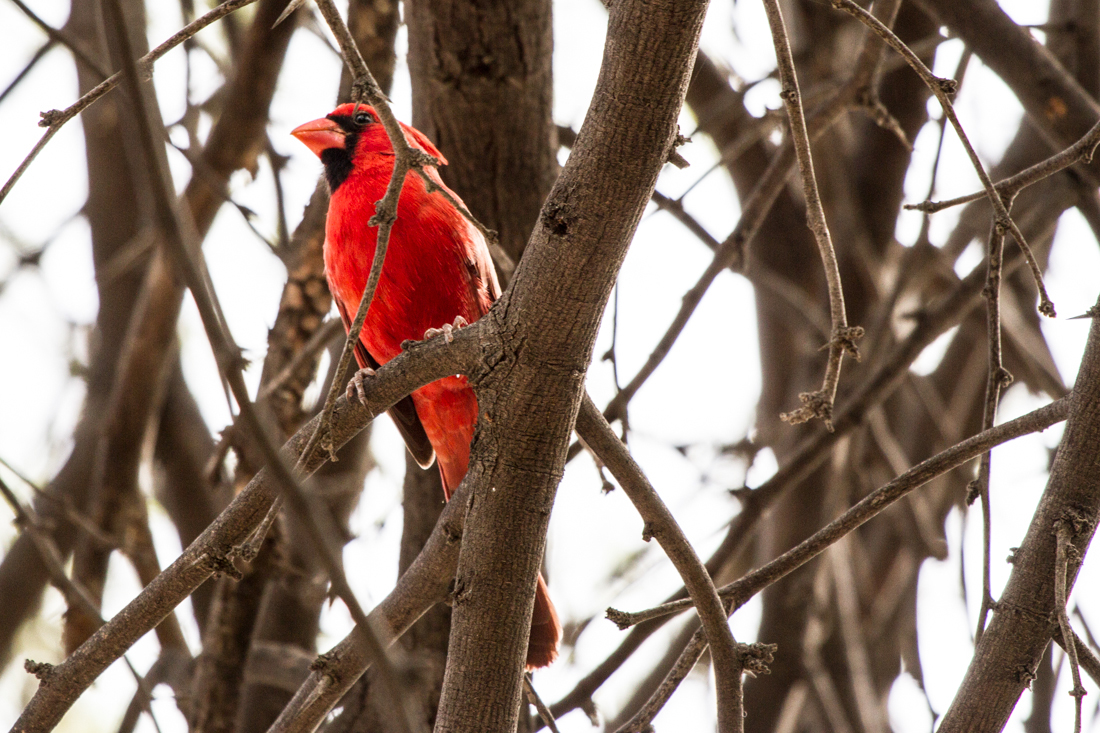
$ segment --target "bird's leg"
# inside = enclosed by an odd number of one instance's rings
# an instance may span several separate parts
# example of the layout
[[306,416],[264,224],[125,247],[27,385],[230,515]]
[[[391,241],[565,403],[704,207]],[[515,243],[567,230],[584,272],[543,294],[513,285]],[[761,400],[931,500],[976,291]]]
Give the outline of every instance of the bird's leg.
[[441,334],[443,335],[446,343],[452,343],[454,338],[454,332],[459,329],[470,325],[463,316],[459,315],[454,318],[453,325],[449,323],[445,323],[441,328],[430,328],[425,331],[423,340],[427,340]]
[[375,370],[369,367],[364,367],[356,372],[351,379],[346,389],[346,396],[349,402],[358,399],[359,403],[365,405],[367,400],[366,397],[364,383],[366,379],[372,377],[376,374]]

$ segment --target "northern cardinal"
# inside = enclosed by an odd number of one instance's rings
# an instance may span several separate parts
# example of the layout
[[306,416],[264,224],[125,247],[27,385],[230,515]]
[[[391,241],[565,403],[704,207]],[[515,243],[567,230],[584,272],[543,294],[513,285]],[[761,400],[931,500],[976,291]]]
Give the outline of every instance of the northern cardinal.
[[[377,368],[400,353],[402,341],[419,339],[478,320],[501,292],[484,236],[441,194],[428,192],[422,178],[412,171],[404,182],[382,272],[355,351],[361,370]],[[292,133],[321,159],[331,194],[324,247],[325,274],[346,329],[350,326],[366,285],[376,247],[377,229],[367,224],[375,213],[375,202],[383,198],[395,163],[393,148],[372,106],[343,104],[327,116],[298,126]],[[478,413],[477,400],[465,377],[453,376],[423,386],[389,410],[412,455],[425,469],[437,457],[447,500],[465,476]],[[538,580],[527,658],[527,668],[548,666],[556,657],[561,627],[541,573]],[[401,124],[408,143],[446,164],[446,159],[420,130]],[[433,166],[424,170],[435,184],[459,200],[444,184]]]

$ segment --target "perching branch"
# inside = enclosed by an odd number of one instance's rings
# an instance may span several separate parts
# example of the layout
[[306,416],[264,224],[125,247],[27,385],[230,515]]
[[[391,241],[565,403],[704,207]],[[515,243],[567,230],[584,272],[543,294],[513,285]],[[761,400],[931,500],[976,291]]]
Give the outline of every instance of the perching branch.
[[[104,669],[165,617],[211,575],[228,569],[232,552],[249,537],[267,513],[281,489],[266,467],[241,491],[227,509],[167,568],[123,609],[68,658],[52,669],[16,723],[15,731],[48,731]],[[368,384],[365,406],[340,399],[333,413],[332,429],[336,446],[340,447],[379,415],[415,389],[437,379],[472,369],[478,347],[478,324],[457,332],[451,345],[438,340],[419,345],[388,362]],[[303,452],[307,441],[317,428],[319,416],[299,430],[282,449],[288,459],[297,459]],[[301,476],[311,475],[328,457],[317,453],[302,467]]]

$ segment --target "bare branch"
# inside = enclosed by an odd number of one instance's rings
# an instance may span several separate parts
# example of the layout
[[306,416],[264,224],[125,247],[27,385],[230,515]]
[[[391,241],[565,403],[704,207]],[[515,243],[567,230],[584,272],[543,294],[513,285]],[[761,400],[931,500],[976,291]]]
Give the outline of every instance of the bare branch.
[[[1066,419],[1073,397],[1066,397],[1016,419],[982,432],[920,463],[865,497],[842,515],[792,549],[737,581],[719,589],[719,596],[734,603],[734,611],[770,584],[817,556],[822,551],[857,528],[904,496],[939,476],[963,464],[993,447],[1026,434],[1037,432]],[[637,614],[616,613],[616,623],[623,627],[662,615],[679,612],[692,606],[690,599],[666,604]]]
[[1082,722],[1082,700],[1086,692],[1081,683],[1076,634],[1072,631],[1066,609],[1067,601],[1067,576],[1071,565],[1079,567],[1081,560],[1080,554],[1071,541],[1076,532],[1074,524],[1078,519],[1067,518],[1055,521],[1055,529],[1057,544],[1055,574],[1055,611],[1067,655],[1069,657],[1071,673],[1074,686],[1070,693],[1074,700],[1075,710],[1074,733],[1080,733]]
[[644,521],[643,540],[656,538],[684,581],[698,610],[706,637],[711,645],[718,688],[718,707],[719,731],[743,730],[742,681],[746,648],[736,642],[727,622],[727,613],[717,595],[712,579],[673,516],[590,398],[585,394],[577,420],[576,430],[585,443],[597,454],[618,480]]
[[[47,131],[0,190],[0,203],[2,203],[30,164],[63,125],[120,84],[123,77],[121,72],[112,75],[80,98],[77,102],[64,110],[51,110],[43,113],[39,126],[48,127]],[[148,73],[154,63],[170,50],[214,22],[239,9],[252,3],[257,0],[228,0],[186,26],[147,54],[138,61],[140,73]]]
[[[1085,134],[1085,135],[1072,145],[1010,177],[996,183],[993,187],[1003,199],[1010,200],[1026,187],[1043,180],[1079,162],[1091,163],[1096,149],[1100,142],[1100,121]],[[971,202],[987,197],[989,192],[981,191],[956,198],[939,202],[929,200],[916,204],[906,204],[903,208],[928,213],[935,213],[954,206]]]
[[[213,574],[225,570],[233,549],[241,545],[261,522],[281,489],[267,468],[259,473],[220,515],[186,550],[130,603],[61,664],[53,668],[16,723],[17,731],[48,731],[95,678]],[[441,339],[421,345],[392,359],[370,380],[364,405],[338,400],[332,424],[335,444],[340,447],[372,420],[416,388],[440,378],[469,370],[478,348],[478,323],[457,333],[451,345]],[[288,459],[300,456],[320,420],[319,416],[298,431],[282,449]],[[302,466],[302,476],[309,476],[328,458],[318,453]]]
[[782,88],[780,95],[786,108],[796,157],[801,175],[809,228],[814,235],[823,265],[828,288],[832,330],[829,346],[829,356],[822,388],[817,392],[800,394],[803,407],[780,416],[783,420],[792,424],[798,424],[814,418],[821,418],[828,429],[832,430],[832,411],[840,376],[841,363],[846,354],[858,360],[860,355],[855,342],[864,335],[861,327],[852,328],[848,326],[843,293],[837,261],[814,173],[810,142],[791,50],[778,0],[763,0],[772,34]]
[[1049,317],[1055,317],[1054,307],[1046,292],[1041,271],[1026,241],[1009,214],[1004,202],[995,189],[993,184],[965,133],[955,113],[950,98],[956,88],[955,80],[944,80],[934,76],[924,63],[888,28],[872,15],[851,0],[832,0],[833,6],[848,13],[866,25],[882,38],[909,63],[936,97],[964,147],[994,209],[996,225],[1010,231],[1024,255],[1032,272],[1040,297],[1039,312]]

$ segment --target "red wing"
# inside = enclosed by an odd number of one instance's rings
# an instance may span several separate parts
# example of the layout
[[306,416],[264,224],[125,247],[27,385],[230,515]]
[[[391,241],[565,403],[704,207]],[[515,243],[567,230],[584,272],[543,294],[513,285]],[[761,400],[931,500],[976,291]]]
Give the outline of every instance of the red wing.
[[[429,468],[435,460],[434,450],[426,434],[410,395],[406,396],[388,411],[412,456],[422,468]],[[355,345],[355,354],[359,366],[377,369],[381,366],[370,354],[360,338]],[[351,320],[343,303],[336,299],[339,311],[346,331],[351,324]]]
[[[471,234],[476,237],[475,241],[482,246],[475,246],[465,264],[468,272],[472,298],[478,309],[478,317],[484,316],[488,312],[488,307],[500,297],[501,291],[496,275],[496,271],[487,247],[483,242],[482,236],[471,227]],[[488,296],[486,303],[482,298],[483,293]]]

